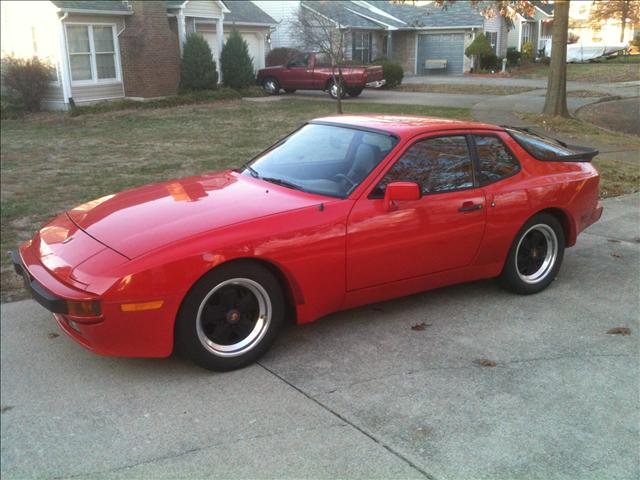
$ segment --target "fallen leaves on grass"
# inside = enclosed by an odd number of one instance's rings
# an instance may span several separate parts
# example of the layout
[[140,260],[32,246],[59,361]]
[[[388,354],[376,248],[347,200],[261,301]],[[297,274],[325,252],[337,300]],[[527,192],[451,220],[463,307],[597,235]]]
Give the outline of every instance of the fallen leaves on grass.
[[630,328],[626,327],[614,327],[616,328],[612,328],[607,331],[607,334],[617,335],[621,335],[626,336],[631,334],[631,332]]
[[612,252],[611,255],[612,256],[615,258],[622,258],[622,255],[620,253],[616,252]]
[[49,339],[53,339],[59,337],[59,334],[55,333],[49,333],[48,336]]
[[473,362],[476,363],[476,364],[487,367],[494,367],[498,364],[494,361],[489,359],[483,358],[482,359],[478,359]]
[[431,326],[431,324],[427,324],[423,322],[420,323],[412,326],[411,325],[411,330],[416,331],[422,331],[426,329],[426,327]]
[[1,405],[0,408],[0,413],[4,413],[9,410],[13,408],[13,406],[5,405]]

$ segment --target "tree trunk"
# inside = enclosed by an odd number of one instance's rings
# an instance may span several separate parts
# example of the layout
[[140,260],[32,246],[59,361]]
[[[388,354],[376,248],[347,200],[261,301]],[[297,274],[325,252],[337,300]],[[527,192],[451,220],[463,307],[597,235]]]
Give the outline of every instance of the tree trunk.
[[624,35],[625,31],[628,12],[629,6],[629,4],[628,0],[624,0],[623,3],[621,15],[621,26],[620,43],[623,43],[624,39]]
[[342,103],[342,72],[341,68],[338,63],[337,69],[338,67],[338,76],[336,79],[335,70],[334,68],[333,81],[337,87],[336,110],[337,114],[343,114]]
[[558,116],[565,117],[570,117],[567,106],[566,87],[566,78],[567,66],[566,62],[567,48],[568,27],[570,0],[557,0],[554,4],[554,18],[552,38],[552,49],[546,97],[543,113],[547,116],[554,117]]

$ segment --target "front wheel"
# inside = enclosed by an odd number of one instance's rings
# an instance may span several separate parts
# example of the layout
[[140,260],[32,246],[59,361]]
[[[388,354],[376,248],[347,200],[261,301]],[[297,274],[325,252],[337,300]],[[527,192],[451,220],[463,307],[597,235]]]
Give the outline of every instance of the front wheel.
[[268,77],[263,80],[262,84],[263,90],[267,93],[271,95],[278,95],[280,91],[280,87],[279,83],[276,79],[272,77]]
[[328,92],[329,94],[334,100],[338,98],[338,94],[340,94],[340,98],[344,98],[346,95],[346,90],[343,84],[340,89],[338,86],[338,83],[331,81],[328,86]]
[[543,213],[534,216],[521,228],[512,245],[505,265],[499,280],[503,287],[518,294],[533,294],[544,290],[555,278],[560,268],[563,258],[565,243],[564,233],[561,224],[554,216]]
[[284,319],[285,311],[285,301],[279,282],[269,270],[255,263],[242,261],[218,267],[203,276],[192,288],[186,296],[176,319],[176,347],[185,356],[206,369],[224,371],[240,368],[254,362],[266,351],[275,339]]

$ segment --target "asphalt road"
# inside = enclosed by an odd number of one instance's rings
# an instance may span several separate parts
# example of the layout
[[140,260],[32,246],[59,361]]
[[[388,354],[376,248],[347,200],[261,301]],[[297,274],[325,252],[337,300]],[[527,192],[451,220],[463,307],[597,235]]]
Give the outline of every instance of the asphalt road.
[[[233,373],[213,374],[177,358],[158,360],[103,358],[89,353],[64,336],[49,338],[58,329],[45,311],[30,300],[1,306],[1,478],[173,478],[177,477],[260,478],[417,478],[440,479],[555,478],[634,479],[640,478],[640,349],[640,194],[605,201],[604,218],[580,237],[577,246],[568,250],[558,279],[543,293],[525,298],[506,293],[489,281],[451,287],[336,314],[307,326],[289,328],[260,364]],[[631,336],[607,335],[610,327],[631,327]],[[473,363],[483,358],[497,362],[494,368]],[[410,327],[423,321],[429,326],[419,332]]]

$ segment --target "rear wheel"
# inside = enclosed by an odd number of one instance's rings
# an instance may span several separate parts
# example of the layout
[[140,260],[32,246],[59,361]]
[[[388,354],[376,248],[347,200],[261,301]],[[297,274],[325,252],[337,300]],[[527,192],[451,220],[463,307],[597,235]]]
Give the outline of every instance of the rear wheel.
[[268,77],[263,80],[262,84],[263,90],[267,93],[271,95],[278,95],[280,91],[280,87],[279,83],[276,79],[272,77]]
[[245,261],[221,266],[204,275],[192,288],[186,296],[176,321],[176,346],[181,353],[199,365],[210,370],[225,371],[243,367],[257,360],[271,345],[282,325],[285,313],[285,301],[279,282],[269,270],[257,264]]
[[363,89],[361,88],[349,88],[351,89],[347,89],[347,92],[350,97],[357,97],[362,93]]
[[545,289],[555,278],[560,268],[563,258],[565,243],[564,233],[561,224],[554,216],[543,213],[534,216],[521,228],[512,245],[505,265],[499,280],[503,287],[516,293],[523,294],[530,294],[537,293]]

